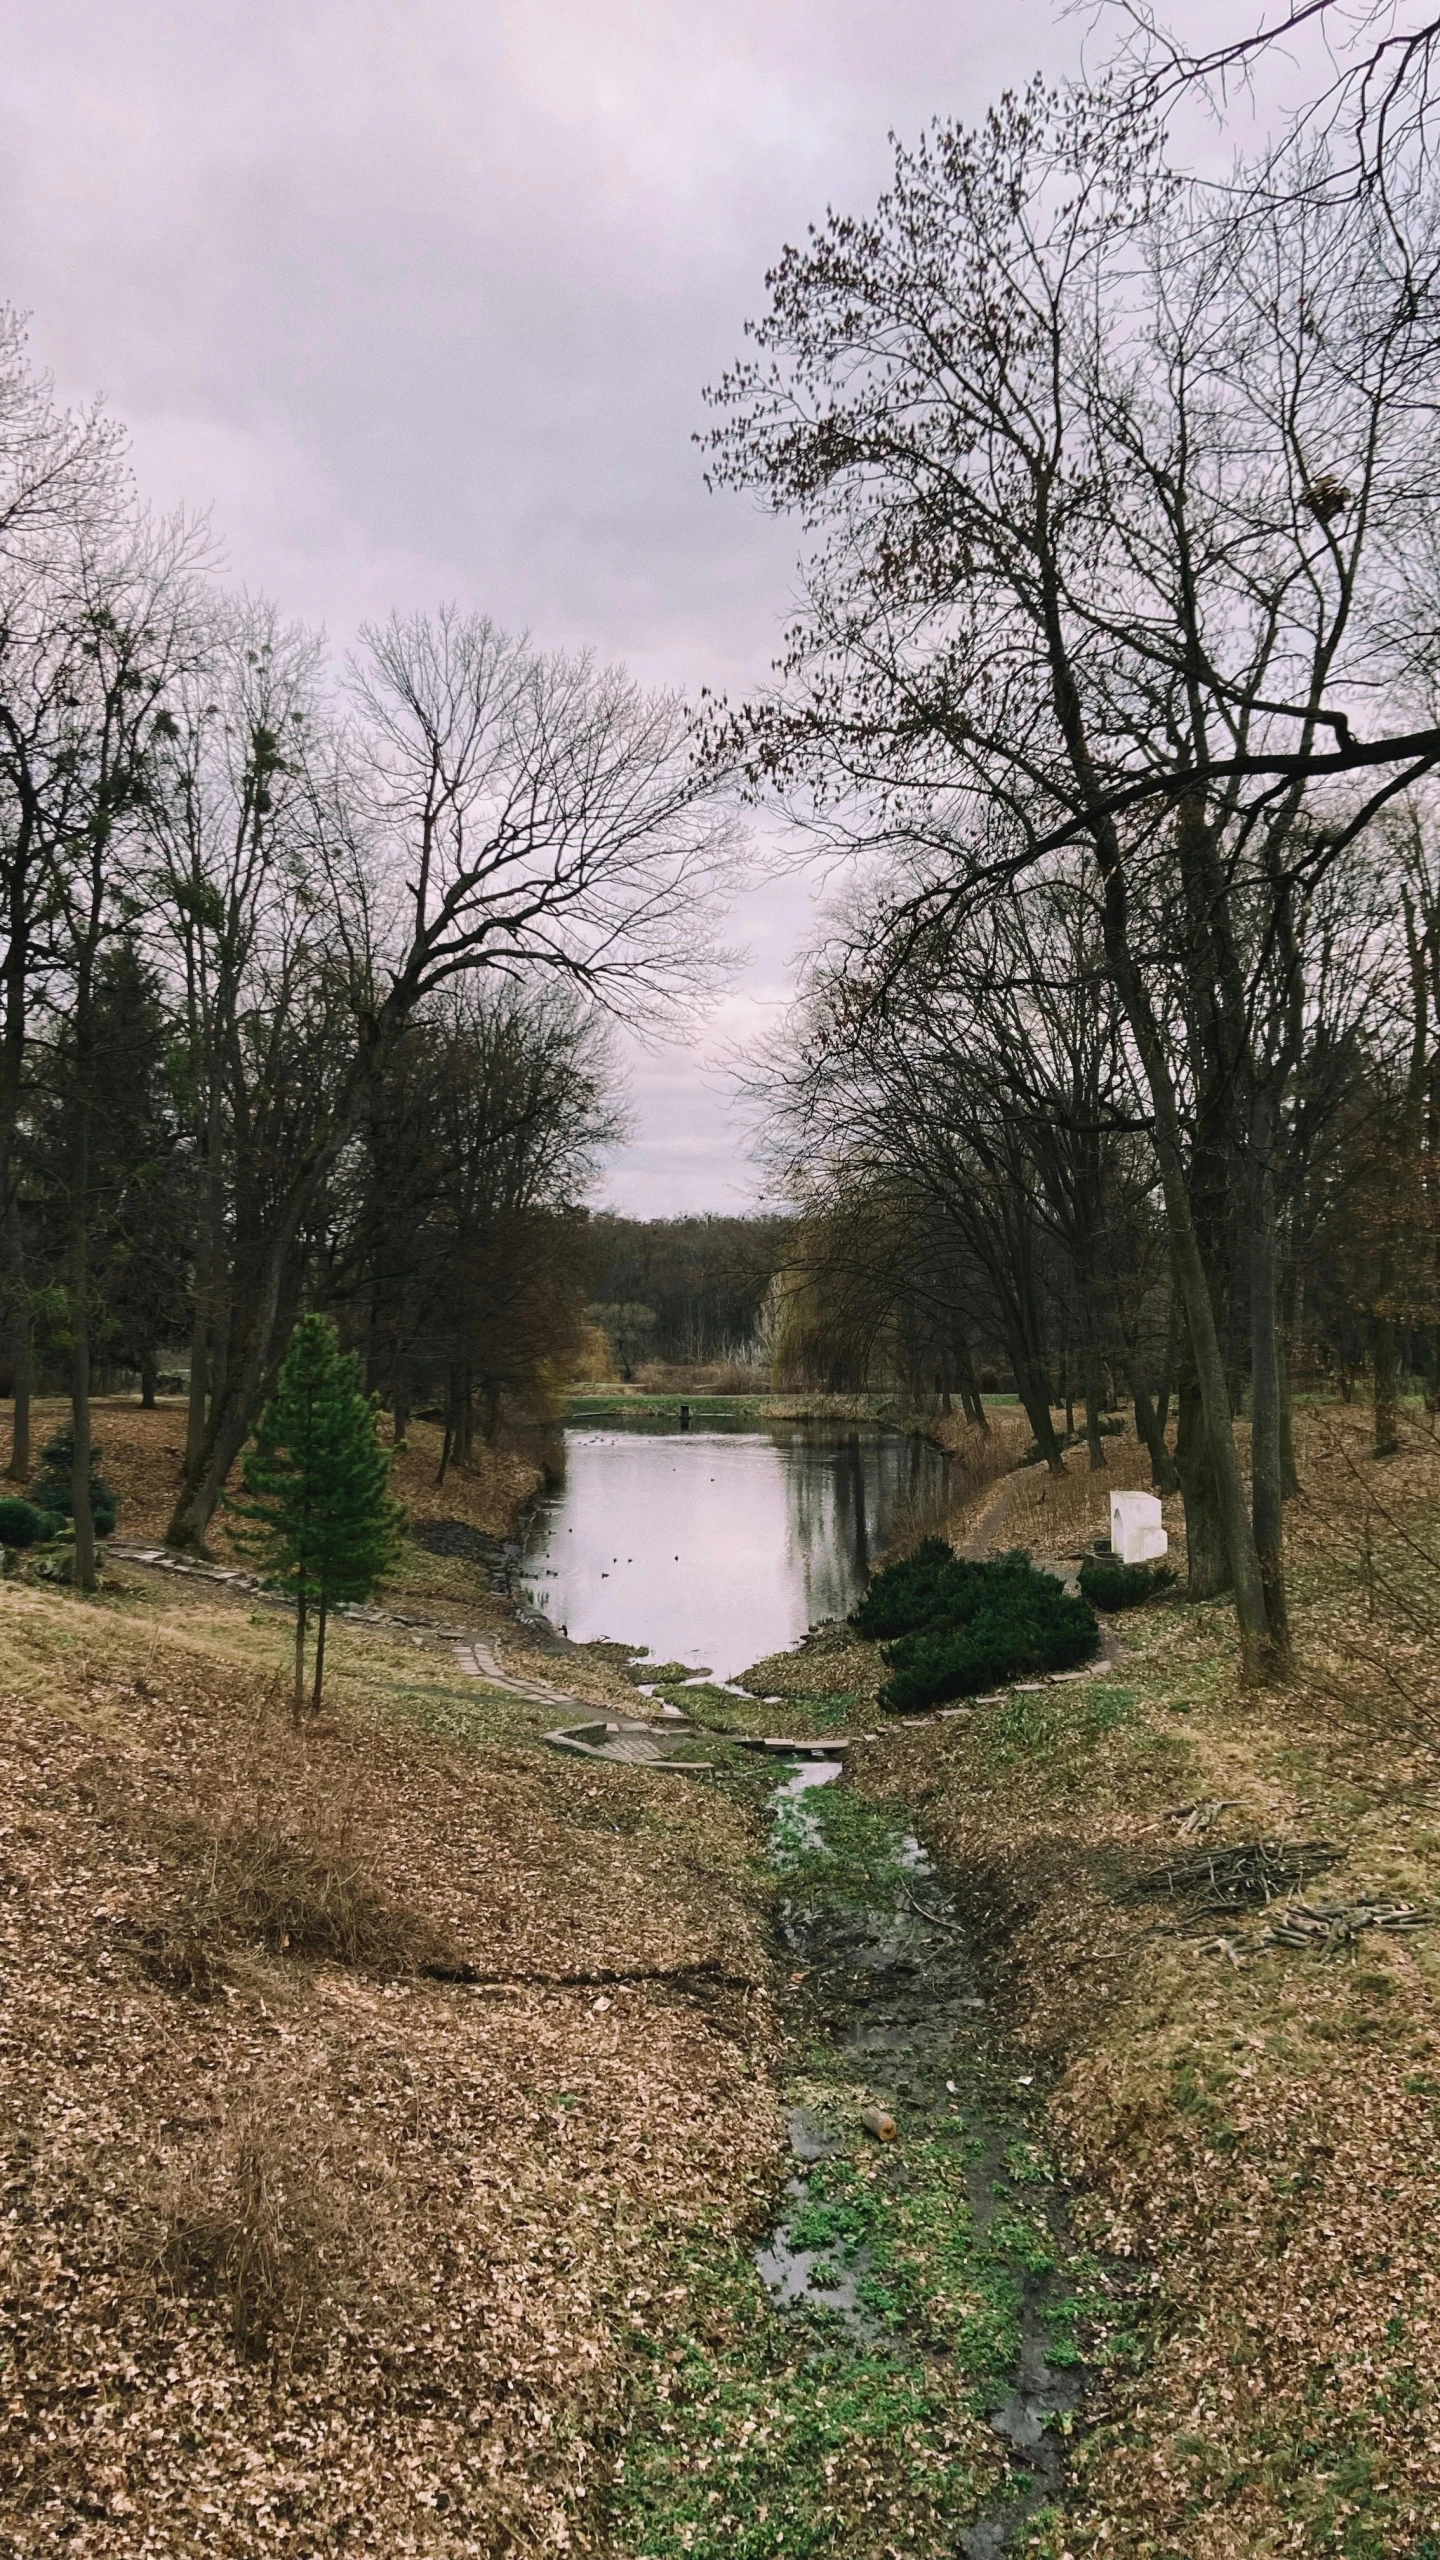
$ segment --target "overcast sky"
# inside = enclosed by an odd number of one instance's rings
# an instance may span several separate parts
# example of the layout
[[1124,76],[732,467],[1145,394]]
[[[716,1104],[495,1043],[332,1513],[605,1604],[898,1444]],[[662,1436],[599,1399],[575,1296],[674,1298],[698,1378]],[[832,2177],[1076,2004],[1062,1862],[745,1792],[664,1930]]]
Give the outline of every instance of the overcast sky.
[[[0,67],[0,295],[33,313],[33,346],[68,398],[103,395],[130,426],[141,484],[155,503],[207,506],[232,574],[346,641],[364,615],[454,598],[550,644],[590,643],[651,679],[736,691],[768,665],[789,595],[793,537],[737,497],[708,497],[691,437],[703,419],[700,391],[736,354],[776,251],[833,203],[863,209],[885,181],[888,129],[911,137],[932,114],[976,116],[1005,83],[1076,64],[1081,27],[1041,0],[403,0],[11,0]],[[644,1215],[746,1205],[757,1184],[717,1060],[776,1016],[810,907],[803,884],[752,889],[733,920],[751,961],[694,1049],[630,1055],[637,1132],[603,1185],[613,1203]]]

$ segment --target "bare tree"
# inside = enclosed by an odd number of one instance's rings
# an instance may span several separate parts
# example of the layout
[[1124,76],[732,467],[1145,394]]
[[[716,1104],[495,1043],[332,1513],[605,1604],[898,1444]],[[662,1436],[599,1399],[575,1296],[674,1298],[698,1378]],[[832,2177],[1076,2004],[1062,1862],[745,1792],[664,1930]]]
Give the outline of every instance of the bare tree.
[[184,1095],[196,1196],[187,1464],[198,1462],[213,1398],[222,1394],[231,1345],[242,1326],[250,1268],[263,1246],[267,1200],[286,1176],[289,1151],[303,1151],[332,1098],[326,1074],[337,1044],[324,1016],[344,1000],[344,968],[328,966],[338,942],[327,902],[313,891],[323,867],[316,850],[312,768],[326,754],[318,641],[263,601],[219,599],[212,610],[203,663],[170,693],[162,767],[150,814],[152,931],[183,1022]]
[[1237,93],[1250,93],[1264,69],[1283,68],[1293,82],[1298,67],[1304,93],[1300,104],[1283,118],[1288,140],[1297,132],[1323,135],[1327,146],[1324,184],[1335,193],[1368,192],[1388,196],[1401,163],[1432,148],[1440,52],[1440,16],[1397,0],[1285,0],[1259,9],[1252,27],[1216,45],[1193,45],[1150,0],[1105,0],[1104,14],[1123,22],[1115,67],[1150,106],[1164,108],[1186,91],[1202,91],[1223,111]]
[[734,834],[691,750],[688,715],[676,697],[646,693],[621,673],[581,657],[547,656],[482,620],[449,612],[372,630],[349,674],[353,725],[329,760],[310,763],[311,844],[304,883],[335,940],[322,983],[348,1024],[328,1103],[272,1188],[244,1317],[169,1527],[173,1543],[199,1545],[256,1413],[283,1337],[285,1284],[298,1237],[418,1008],[447,982],[480,969],[566,982],[612,1013],[648,1019],[710,981],[721,960],[704,922],[733,871]]
[[70,669],[62,747],[51,768],[58,795],[47,822],[54,947],[62,977],[72,1058],[66,1151],[68,1333],[71,1341],[72,1484],[76,1584],[89,1591],[95,1584],[95,1537],[91,1506],[91,1137],[100,1080],[107,1070],[94,1038],[101,968],[106,949],[138,912],[140,826],[151,795],[157,737],[167,691],[199,646],[192,576],[200,543],[183,518],[155,527],[142,518],[116,529],[107,542],[78,559],[70,592],[53,597],[54,632]]
[[16,1171],[16,1143],[29,1053],[36,982],[47,966],[44,925],[54,887],[50,862],[82,786],[71,756],[77,674],[72,611],[79,563],[107,539],[129,506],[121,432],[96,409],[75,417],[57,408],[49,382],[29,364],[23,321],[0,307],[0,930],[3,934],[0,983],[0,1251],[3,1256],[3,1316],[12,1362],[14,1425],[8,1475],[23,1481],[30,1472],[30,1317]]
[[[1274,1248],[1275,1137],[1304,1012],[1296,900],[1440,746],[1432,729],[1411,750],[1354,751],[1359,706],[1402,704],[1422,642],[1402,594],[1437,479],[1431,377],[1436,355],[1433,205],[1414,189],[1403,250],[1379,208],[1339,207],[1312,190],[1229,215],[1167,175],[1155,131],[1108,95],[1054,98],[1007,99],[978,134],[944,126],[897,159],[894,186],[868,220],[837,216],[775,269],[756,362],[720,386],[715,474],[799,513],[811,535],[806,604],[777,694],[718,733],[754,777],[800,794],[831,844],[919,844],[932,869],[910,905],[915,928],[988,905],[1081,846],[1096,882],[1104,954],[1142,1077],[1196,1386],[1200,1442],[1190,1465],[1189,1508],[1209,1510],[1229,1568],[1248,1670],[1284,1669],[1288,1646],[1280,1540]],[[1233,1302],[1215,1193],[1243,1196],[1257,1453],[1251,1521],[1236,1455],[1224,1334]],[[1318,774],[1384,767],[1340,809],[1309,801]]]

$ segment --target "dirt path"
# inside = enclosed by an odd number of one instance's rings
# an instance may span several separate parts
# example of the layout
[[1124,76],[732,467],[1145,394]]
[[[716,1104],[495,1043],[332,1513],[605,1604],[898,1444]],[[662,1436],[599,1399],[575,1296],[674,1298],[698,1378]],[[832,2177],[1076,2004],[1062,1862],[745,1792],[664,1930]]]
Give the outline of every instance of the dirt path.
[[978,1562],[984,1559],[1013,1506],[1021,1486],[1020,1472],[1013,1469],[1000,1480],[960,1551],[965,1560]]
[[[373,1609],[347,1609],[336,1613],[340,1625],[378,1632],[424,1632],[452,1645],[459,1669],[488,1686],[526,1702],[584,1719],[607,1711],[603,1702],[582,1698],[534,1674],[509,1671],[503,1666],[498,1635],[437,1623],[417,1615]],[[152,1545],[113,1540],[109,1552],[119,1562],[236,1590],[278,1609],[289,1606],[282,1596],[268,1590],[258,1577],[238,1569],[201,1562]]]

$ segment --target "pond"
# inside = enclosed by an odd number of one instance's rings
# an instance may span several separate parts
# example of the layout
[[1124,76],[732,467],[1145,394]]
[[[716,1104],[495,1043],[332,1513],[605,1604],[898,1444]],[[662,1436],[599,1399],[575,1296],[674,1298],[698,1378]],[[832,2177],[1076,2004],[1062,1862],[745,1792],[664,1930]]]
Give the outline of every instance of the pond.
[[850,1613],[879,1553],[901,1523],[927,1511],[941,1496],[947,1460],[931,1443],[874,1426],[798,1423],[679,1430],[674,1423],[640,1419],[566,1430],[564,1488],[539,1512],[521,1570],[534,1604],[575,1642],[609,1638],[646,1647],[655,1661],[682,1661],[724,1679],[801,1639],[811,1624]]

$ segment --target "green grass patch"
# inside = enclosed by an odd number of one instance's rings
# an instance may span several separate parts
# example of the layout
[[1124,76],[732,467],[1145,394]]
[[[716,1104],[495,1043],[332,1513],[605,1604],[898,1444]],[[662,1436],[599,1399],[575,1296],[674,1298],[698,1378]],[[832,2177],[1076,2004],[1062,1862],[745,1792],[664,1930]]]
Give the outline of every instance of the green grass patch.
[[910,1872],[905,1849],[906,1835],[899,1820],[843,1785],[832,1785],[784,1802],[777,1810],[770,1852],[788,1899],[809,1909],[876,1910],[894,1905]]
[[[975,2511],[983,2473],[973,2451],[974,2430],[953,2377],[880,2350],[854,2351],[830,2338],[834,2315],[757,2313],[754,2272],[739,2258],[712,2292],[712,2336],[687,2336],[670,2358],[656,2351],[640,2395],[643,2423],[620,2456],[610,2522],[611,2548],[639,2560],[819,2560],[823,2555],[880,2553],[901,2534],[907,2554],[953,2553],[957,2531]],[[713,2330],[723,2322],[730,2335],[717,2343]]]
[[[610,2546],[629,2560],[784,2560],[797,2553],[815,2560],[951,2560],[965,2525],[998,2510],[1020,2484],[994,2450],[987,2415],[1007,2390],[1019,2351],[1025,2283],[1055,2276],[1058,2251],[1043,2207],[1050,2168],[1017,2123],[979,2214],[971,2195],[979,2137],[959,2114],[947,2128],[892,2151],[817,2163],[785,2227],[791,2246],[820,2254],[816,2303],[778,2307],[763,2292],[746,2255],[734,2249],[688,2264],[687,2328],[676,2343],[636,2334],[641,2368],[632,2428],[616,2470]],[[1051,2286],[1046,2321],[1052,2363],[1077,2361],[1077,2330],[1091,2323],[1098,2299],[1089,2260],[1075,2260]],[[829,2270],[850,2274],[871,2334],[859,2340],[823,2298]]]
[[1134,1698],[1130,1690],[1097,1682],[1011,1694],[988,1709],[982,1735],[986,1757],[1000,1766],[1017,1760],[1044,1761],[1063,1753],[1086,1749],[1117,1728],[1134,1720]]

